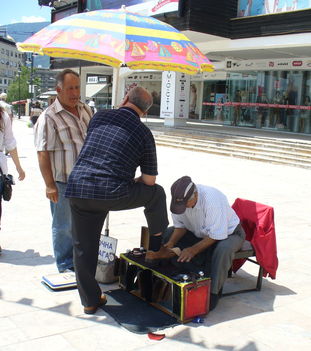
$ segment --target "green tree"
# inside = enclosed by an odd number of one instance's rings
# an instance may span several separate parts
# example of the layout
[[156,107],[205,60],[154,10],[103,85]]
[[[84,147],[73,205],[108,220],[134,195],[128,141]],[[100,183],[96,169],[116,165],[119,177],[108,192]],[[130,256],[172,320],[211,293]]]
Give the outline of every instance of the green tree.
[[[7,101],[10,103],[14,101],[29,99],[32,96],[29,92],[30,80],[31,72],[30,68],[23,66],[22,65],[20,75],[20,77],[18,74],[10,85],[8,89],[8,94]],[[34,76],[35,74],[35,68],[33,71],[33,80],[32,84],[36,86],[40,86],[40,78]]]

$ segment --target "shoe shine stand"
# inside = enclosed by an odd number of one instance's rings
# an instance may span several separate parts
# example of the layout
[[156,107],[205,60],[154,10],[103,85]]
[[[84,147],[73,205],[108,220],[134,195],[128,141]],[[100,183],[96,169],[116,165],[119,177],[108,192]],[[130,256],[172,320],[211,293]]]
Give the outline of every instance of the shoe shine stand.
[[142,227],[141,240],[141,249],[136,249],[120,255],[120,264],[119,268],[120,278],[120,286],[124,289],[148,302],[155,307],[174,317],[180,322],[184,323],[192,321],[195,317],[207,314],[209,310],[210,288],[210,278],[204,276],[203,272],[195,273],[187,273],[181,271],[172,264],[154,267],[145,262],[145,254],[146,250],[149,246],[147,228]]

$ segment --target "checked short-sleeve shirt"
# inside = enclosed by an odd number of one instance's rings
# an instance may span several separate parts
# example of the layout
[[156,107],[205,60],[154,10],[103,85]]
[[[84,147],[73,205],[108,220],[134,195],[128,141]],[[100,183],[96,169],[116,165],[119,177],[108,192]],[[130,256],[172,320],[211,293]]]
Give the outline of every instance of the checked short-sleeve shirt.
[[157,160],[155,143],[151,131],[141,121],[137,113],[133,110],[127,107],[121,107],[121,109],[97,112],[90,123],[86,139],[76,164],[69,178],[65,197],[108,200],[116,200],[127,197],[129,193],[129,188],[134,182],[135,173],[137,168],[140,167],[141,172],[148,175],[157,175]]

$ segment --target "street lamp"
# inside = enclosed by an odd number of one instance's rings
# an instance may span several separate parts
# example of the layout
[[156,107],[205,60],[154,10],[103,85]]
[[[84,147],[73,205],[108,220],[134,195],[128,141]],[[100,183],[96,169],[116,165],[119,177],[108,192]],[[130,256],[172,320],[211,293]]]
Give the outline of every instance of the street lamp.
[[20,84],[21,72],[20,66],[19,64],[18,75],[18,94],[19,98],[18,107],[18,119],[22,118],[21,117],[21,106],[20,102],[21,98],[21,88]]
[[30,55],[30,59],[27,60],[26,63],[31,65],[30,80],[30,102],[32,106],[33,95],[34,93],[33,81],[33,77],[34,61],[34,56],[37,54],[31,53]]

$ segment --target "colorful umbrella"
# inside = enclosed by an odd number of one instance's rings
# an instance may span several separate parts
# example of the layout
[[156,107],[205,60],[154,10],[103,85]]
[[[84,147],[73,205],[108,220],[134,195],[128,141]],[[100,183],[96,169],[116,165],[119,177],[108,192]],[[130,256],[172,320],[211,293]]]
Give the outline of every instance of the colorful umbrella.
[[119,10],[100,10],[77,14],[62,19],[44,28],[22,43],[17,44],[19,51],[32,52],[57,57],[73,58],[102,63],[115,67],[119,67],[124,63],[132,70],[151,69],[165,71],[177,71],[189,74],[194,74],[204,71],[214,71],[213,65],[186,36],[171,26],[154,18],[129,12],[124,7]]

